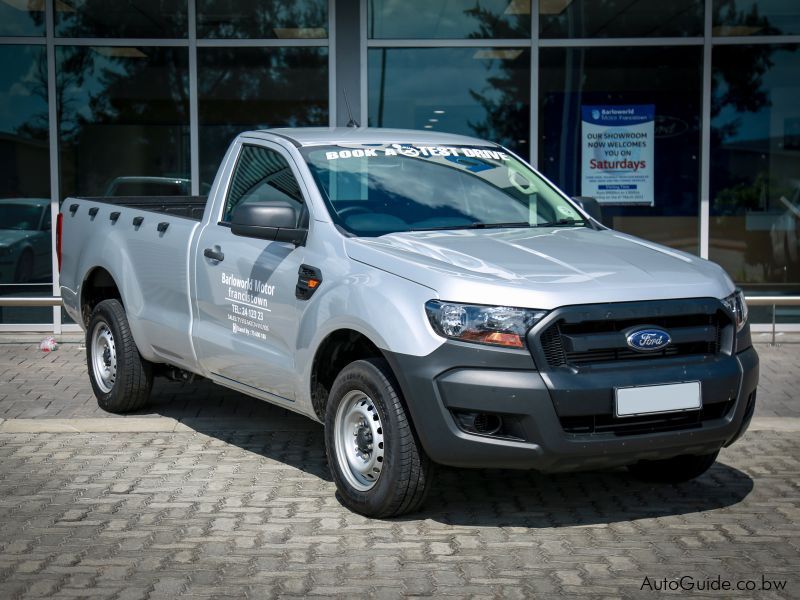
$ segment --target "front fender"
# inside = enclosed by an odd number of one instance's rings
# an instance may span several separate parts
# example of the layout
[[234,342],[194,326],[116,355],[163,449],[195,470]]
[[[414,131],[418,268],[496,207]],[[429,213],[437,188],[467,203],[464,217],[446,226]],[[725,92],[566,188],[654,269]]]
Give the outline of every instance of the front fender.
[[335,331],[346,329],[361,333],[382,350],[426,357],[443,343],[444,339],[434,333],[423,310],[425,302],[438,296],[435,290],[361,263],[351,262],[353,270],[349,275],[324,283],[301,312],[296,351],[298,371],[301,377],[297,398],[301,402],[311,402],[309,383],[315,355],[322,342]]

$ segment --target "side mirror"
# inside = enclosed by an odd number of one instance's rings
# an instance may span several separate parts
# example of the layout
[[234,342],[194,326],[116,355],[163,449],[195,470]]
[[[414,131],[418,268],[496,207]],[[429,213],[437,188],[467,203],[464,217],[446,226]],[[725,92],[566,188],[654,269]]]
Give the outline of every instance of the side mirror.
[[288,242],[297,245],[304,245],[307,235],[307,228],[298,228],[299,215],[297,208],[289,202],[280,200],[244,203],[235,209],[231,221],[231,229],[233,234],[245,237],[250,237],[274,241]]
[[594,197],[578,196],[572,198],[583,210],[585,212],[596,221],[602,224],[603,222],[602,209],[600,204]]

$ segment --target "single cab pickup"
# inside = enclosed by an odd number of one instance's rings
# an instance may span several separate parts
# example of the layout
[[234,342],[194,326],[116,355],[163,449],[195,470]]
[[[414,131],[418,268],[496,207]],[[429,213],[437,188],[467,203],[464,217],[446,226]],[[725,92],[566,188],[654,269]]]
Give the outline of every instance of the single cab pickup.
[[207,198],[67,198],[57,223],[61,290],[67,313],[86,330],[88,373],[101,408],[114,412],[137,410],[147,403],[154,376],[202,377],[323,422],[328,461],[343,503],[364,515],[386,517],[413,511],[423,503],[437,463],[460,467],[535,469],[549,472],[628,466],[634,475],[668,483],[690,479],[710,469],[719,451],[743,434],[754,411],[759,361],[751,343],[745,299],[718,265],[602,226],[596,201],[569,198],[508,149],[480,139],[442,133],[339,127],[335,129],[280,129],[242,133],[230,146]]

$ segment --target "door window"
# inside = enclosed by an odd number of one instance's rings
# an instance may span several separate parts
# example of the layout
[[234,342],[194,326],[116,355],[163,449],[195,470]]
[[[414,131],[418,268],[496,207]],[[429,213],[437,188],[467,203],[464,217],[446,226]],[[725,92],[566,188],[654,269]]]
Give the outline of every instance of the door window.
[[243,145],[235,168],[223,213],[223,222],[230,222],[234,210],[242,203],[282,200],[296,205],[298,215],[302,211],[303,200],[298,183],[287,161],[279,152],[260,146]]

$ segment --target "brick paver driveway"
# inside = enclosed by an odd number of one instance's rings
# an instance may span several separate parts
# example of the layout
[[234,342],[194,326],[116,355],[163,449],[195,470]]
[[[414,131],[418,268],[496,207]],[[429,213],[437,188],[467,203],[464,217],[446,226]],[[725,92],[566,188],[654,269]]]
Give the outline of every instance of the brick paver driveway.
[[[330,595],[345,597],[453,596],[526,598],[576,595],[596,597],[657,597],[656,588],[685,575],[684,584],[755,587],[745,591],[672,591],[667,595],[697,597],[800,597],[800,443],[796,427],[780,432],[761,427],[721,454],[718,464],[696,481],[677,486],[648,485],[629,478],[624,470],[551,476],[525,472],[441,470],[424,512],[399,520],[368,520],[343,509],[336,499],[325,461],[320,427],[205,384],[189,388],[162,383],[150,419],[196,417],[181,433],[0,433],[0,599],[26,597],[176,598],[180,596],[254,598]],[[75,417],[99,417],[85,396],[85,378],[78,348],[65,347],[46,358],[21,346],[0,347],[0,417]],[[791,390],[800,388],[800,375],[785,372],[797,363],[797,351],[766,350],[763,415],[796,424]],[[230,427],[216,427],[214,416],[229,416],[218,394],[251,424],[246,435]],[[786,581],[784,590],[775,591],[775,582]]]

